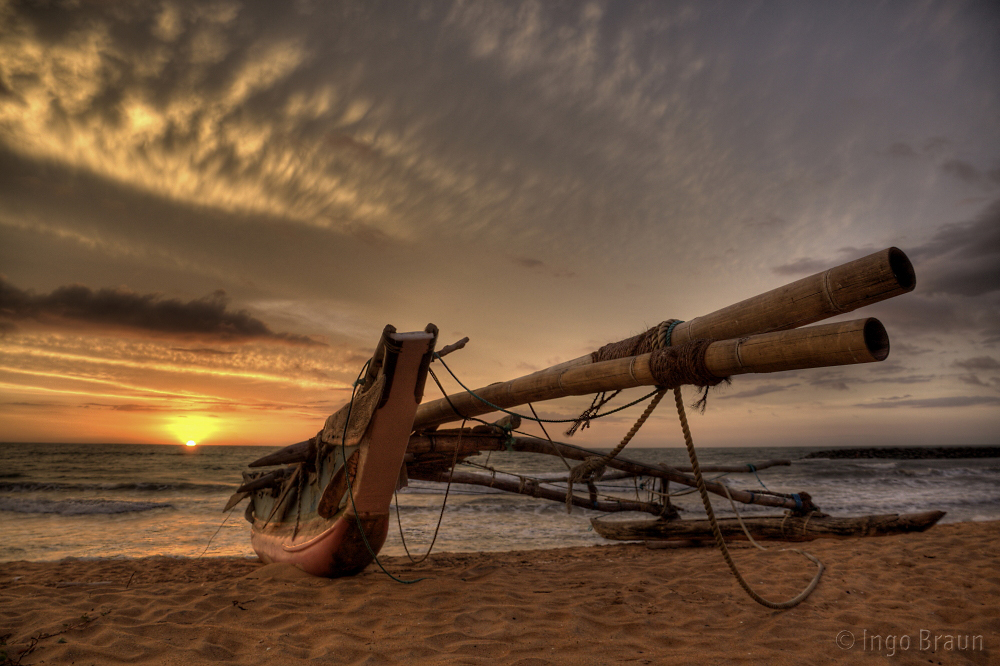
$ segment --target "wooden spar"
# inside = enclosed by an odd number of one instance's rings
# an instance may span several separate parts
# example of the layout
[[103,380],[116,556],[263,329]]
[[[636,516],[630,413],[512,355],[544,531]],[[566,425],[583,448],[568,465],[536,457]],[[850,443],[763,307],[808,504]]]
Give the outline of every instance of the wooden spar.
[[671,341],[675,345],[701,338],[726,339],[748,335],[797,328],[863,307],[914,290],[916,281],[914,269],[904,252],[893,246],[872,254],[802,279],[676,326]]
[[[460,456],[474,455],[482,451],[498,451],[505,450],[507,445],[507,435],[503,433],[474,433],[467,427],[459,438],[457,430],[436,431],[431,434],[419,433],[412,435],[407,450],[407,463],[419,462],[419,455],[431,453],[445,454],[450,458],[458,446]],[[775,459],[761,462],[736,465],[700,465],[701,471],[712,473],[748,473],[778,466],[790,466],[791,461],[782,459]],[[515,436],[510,442],[511,449],[520,452],[531,452],[558,456],[558,453],[547,440]],[[581,460],[586,457],[601,456],[603,452],[590,450],[562,443],[555,443],[560,447],[571,447],[584,456]],[[662,470],[653,466],[645,466],[649,471],[639,472],[626,472],[630,476],[662,476]],[[676,466],[669,469],[681,472],[692,472],[691,466]],[[608,481],[609,475],[605,474],[602,478]],[[543,443],[540,450],[538,442]]]
[[[912,291],[916,283],[913,266],[903,251],[893,246],[880,251],[788,284],[710,313],[679,324],[673,330],[670,343],[676,345],[696,339],[722,340],[801,327]],[[588,354],[539,372],[593,363],[592,355]]]
[[[824,515],[797,515],[751,518],[742,518],[754,540],[807,541],[823,537],[841,538],[875,536],[924,531],[938,522],[945,512],[930,511],[914,514],[896,514],[838,518]],[[714,540],[714,535],[709,520],[655,520],[627,521],[591,519],[594,530],[604,538],[618,540],[680,540],[697,539]],[[724,539],[747,539],[736,518],[717,520]]]
[[[743,373],[759,373],[880,361],[888,356],[889,342],[884,327],[877,319],[869,318],[713,342],[704,356],[708,372],[719,378]],[[558,366],[505,382],[492,384],[475,390],[476,394],[491,403],[505,409],[532,402],[656,384],[649,364],[654,353],[577,366]],[[426,429],[444,423],[496,411],[493,407],[466,391],[420,405],[414,421],[414,430]]]
[[[537,480],[521,479],[460,471],[456,470],[452,475],[449,471],[438,470],[432,471],[414,471],[408,478],[448,483],[450,477],[452,483],[457,483],[489,487],[512,493],[561,502],[565,502],[566,493],[558,489],[542,487]],[[625,511],[640,511],[657,515],[663,513],[664,507],[660,505],[632,500],[598,500],[593,502],[588,498],[573,494],[572,501],[574,506],[608,512]]]
[[262,457],[250,463],[248,467],[258,467],[291,464],[307,461],[315,457],[315,440],[311,439],[287,446],[277,451]]
[[[567,459],[582,461],[603,454],[580,447],[560,442],[552,442],[538,438],[518,436],[510,440],[511,447],[513,451],[552,454],[556,449]],[[640,475],[666,479],[690,487],[697,487],[694,477],[665,465],[651,466],[620,455],[607,463],[607,467]],[[747,504],[754,504],[794,510],[807,511],[815,509],[808,493],[799,493],[801,505],[797,505],[793,498],[765,494],[729,488],[729,493],[735,501]],[[450,436],[419,434],[411,436],[410,445],[420,446],[423,439],[432,440],[439,444]],[[706,487],[709,492],[725,497],[726,491],[720,483],[706,480]],[[408,475],[413,478],[420,464],[415,460],[408,468]],[[454,446],[450,449],[439,448],[435,445],[434,452],[448,450],[454,453]],[[484,435],[476,441],[484,443],[488,440]],[[465,440],[469,435],[463,435],[463,451],[465,446]],[[749,471],[745,468],[738,471]]]

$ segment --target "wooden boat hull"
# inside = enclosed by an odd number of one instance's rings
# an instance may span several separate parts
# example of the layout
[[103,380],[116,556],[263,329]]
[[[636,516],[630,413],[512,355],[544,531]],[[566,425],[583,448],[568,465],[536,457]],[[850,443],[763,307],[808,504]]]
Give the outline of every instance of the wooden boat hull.
[[327,577],[336,577],[356,574],[370,564],[383,545],[388,533],[389,523],[387,514],[377,518],[361,519],[361,526],[355,516],[342,516],[332,521],[317,517],[299,529],[298,534],[293,536],[291,529],[253,529],[251,536],[251,544],[260,559],[265,563],[288,562],[313,575]]
[[[328,419],[323,430],[314,438],[262,459],[257,464],[270,464],[291,452],[299,460],[280,477],[282,482],[245,493],[252,499],[246,517],[252,523],[251,544],[263,563],[288,562],[313,575],[332,577],[355,574],[365,568],[377,555],[388,533],[390,503],[400,475],[416,409],[420,400],[438,329],[430,326],[422,333],[399,333],[387,326],[361,391],[354,400]],[[266,476],[262,472],[243,475],[246,486]]]
[[[747,528],[755,540],[808,541],[820,538],[845,538],[879,536],[924,531],[938,522],[946,513],[939,510],[910,514],[871,515],[858,517],[806,516],[791,515],[744,519]],[[626,521],[591,519],[594,530],[604,538],[616,540],[714,540],[709,520],[646,520]],[[726,540],[747,540],[736,518],[718,520],[721,533]]]

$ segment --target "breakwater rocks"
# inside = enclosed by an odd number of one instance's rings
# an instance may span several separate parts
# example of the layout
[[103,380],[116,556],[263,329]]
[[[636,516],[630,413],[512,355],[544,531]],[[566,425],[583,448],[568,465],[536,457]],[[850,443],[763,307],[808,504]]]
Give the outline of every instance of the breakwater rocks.
[[1000,458],[1000,446],[948,446],[946,447],[879,447],[834,449],[814,452],[805,455],[804,459],[815,458],[844,459],[872,459],[876,458],[893,459],[946,459],[969,458]]

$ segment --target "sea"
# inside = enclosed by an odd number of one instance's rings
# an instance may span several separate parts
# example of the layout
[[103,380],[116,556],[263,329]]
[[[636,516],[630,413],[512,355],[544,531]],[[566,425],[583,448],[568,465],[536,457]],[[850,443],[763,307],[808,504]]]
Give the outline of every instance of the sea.
[[[275,449],[269,447],[108,444],[0,443],[0,561],[97,558],[254,556],[250,543],[250,528],[243,515],[244,503],[228,514],[222,510],[249,462]],[[803,458],[816,447],[775,448],[700,448],[701,465],[739,465],[773,459],[790,459],[791,465],[772,467],[753,473],[728,474],[719,479],[734,488],[809,493],[824,512],[840,516],[946,510],[945,522],[1000,520],[1000,458],[903,460]],[[502,551],[607,544],[589,525],[598,512],[575,507],[569,515],[564,503],[509,494],[487,488],[454,484],[449,490],[445,507],[445,484],[410,480],[391,509],[391,528],[382,554],[404,555],[404,542],[414,556],[422,555],[431,544],[439,518],[441,523],[434,547],[435,552]],[[494,452],[470,459],[478,465],[541,479],[565,478],[566,470],[561,458],[513,452]],[[660,486],[645,480],[599,482],[599,492],[614,496],[645,499]],[[688,464],[684,448],[634,448],[623,455],[648,463]],[[704,512],[697,492],[672,497],[683,518],[703,518]],[[738,504],[741,515],[781,514],[781,510]],[[716,512],[722,516],[733,516],[728,500],[712,496]],[[683,492],[683,487],[671,483],[670,492]]]

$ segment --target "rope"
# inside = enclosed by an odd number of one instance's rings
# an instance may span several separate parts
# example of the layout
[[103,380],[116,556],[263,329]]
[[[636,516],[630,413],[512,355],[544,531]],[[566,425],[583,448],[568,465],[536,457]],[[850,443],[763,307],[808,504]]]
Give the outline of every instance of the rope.
[[576,419],[571,427],[565,431],[566,436],[572,437],[578,430],[584,430],[590,427],[590,421],[594,418],[596,418],[601,407],[621,393],[620,389],[614,392],[609,398],[606,391],[595,394],[591,405]]
[[807,516],[803,524],[802,533],[803,536],[807,535],[806,534],[806,530],[808,523],[812,516],[816,514],[818,512],[812,511],[807,515]]
[[[571,465],[570,465],[559,447],[555,445],[548,433],[544,425],[538,417],[532,403],[528,403],[529,408],[535,418],[550,444],[558,454],[568,470],[572,469]],[[489,455],[486,459],[488,464]]]
[[218,534],[231,516],[236,507],[235,505],[229,512],[224,519],[220,525],[210,538],[205,548],[202,552],[198,557],[198,560],[205,555],[214,539]]
[[567,514],[572,512],[573,487],[574,482],[594,480],[595,476],[599,479],[600,475],[608,463],[613,459],[624,449],[648,418],[666,393],[666,389],[657,389],[654,397],[633,426],[614,450],[602,457],[596,456],[590,457],[572,469],[568,482],[566,498]]
[[759,476],[757,472],[756,466],[751,463],[746,463],[749,469],[755,476],[762,487],[769,493],[771,493]]
[[663,322],[634,337],[605,345],[591,353],[592,362],[598,362],[617,359],[649,353],[656,349],[669,347],[673,329],[683,321],[672,319]]
[[400,509],[398,499],[398,493],[394,490],[394,495],[396,506],[397,522],[401,540],[405,552],[412,563],[419,564],[428,558],[435,544],[442,521],[449,494],[455,467],[457,463],[458,453],[460,449],[462,434],[465,424],[464,419],[459,434],[458,441],[455,448],[452,466],[450,472],[448,481],[438,520],[431,543],[426,553],[417,560],[411,554],[406,544],[400,517]]
[[678,386],[674,391],[675,401],[687,449],[702,501],[710,522],[717,546],[738,583],[753,600],[766,607],[774,609],[785,609],[794,607],[806,599],[817,586],[825,568],[823,564],[812,555],[796,549],[789,549],[801,554],[816,564],[819,570],[808,586],[798,596],[783,602],[773,602],[763,598],[752,589],[740,573],[730,554],[720,529],[711,504],[695,451],[693,440],[685,413],[681,391]]

